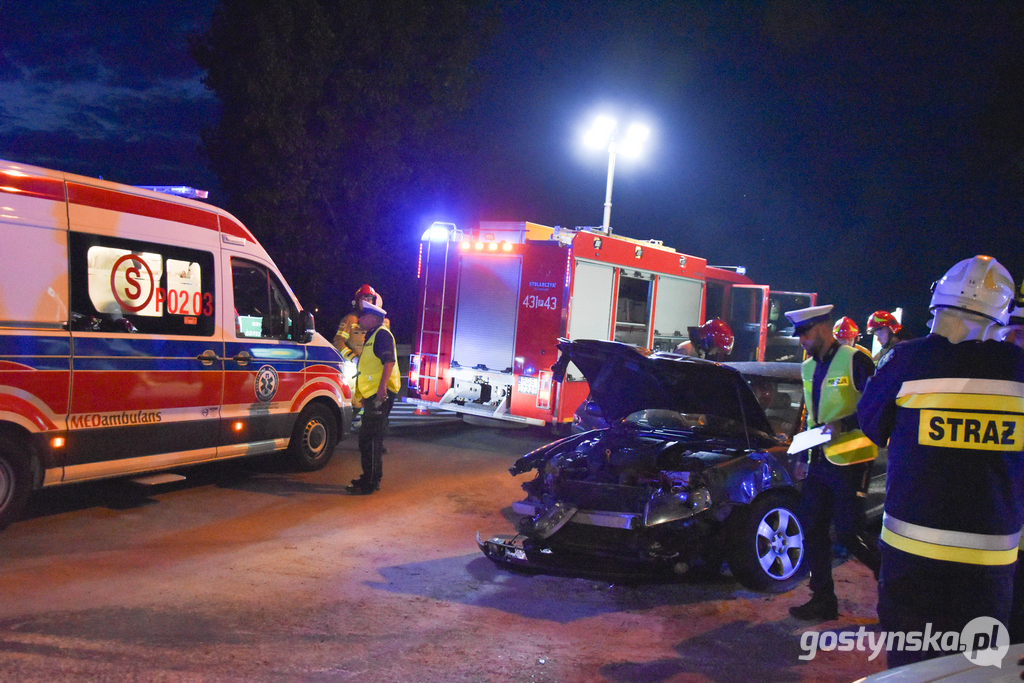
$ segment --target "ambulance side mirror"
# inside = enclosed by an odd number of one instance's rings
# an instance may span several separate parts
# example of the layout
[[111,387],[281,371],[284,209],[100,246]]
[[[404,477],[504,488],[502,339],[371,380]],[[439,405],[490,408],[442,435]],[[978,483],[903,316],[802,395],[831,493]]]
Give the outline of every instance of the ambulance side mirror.
[[306,310],[301,310],[297,319],[293,324],[293,339],[303,344],[307,344],[311,342],[315,335],[314,315]]

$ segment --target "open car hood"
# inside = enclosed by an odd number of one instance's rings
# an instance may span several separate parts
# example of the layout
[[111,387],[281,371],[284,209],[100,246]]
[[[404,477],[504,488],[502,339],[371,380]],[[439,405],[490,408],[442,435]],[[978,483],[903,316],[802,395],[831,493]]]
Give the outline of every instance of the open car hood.
[[687,413],[709,414],[731,419],[746,425],[748,431],[754,430],[771,435],[773,431],[760,405],[739,372],[729,367],[708,361],[671,354],[645,356],[635,347],[618,342],[591,340],[570,341],[559,339],[560,357],[552,369],[555,381],[562,381],[570,361],[581,371],[589,384],[591,400],[599,406],[606,420],[615,421],[643,409],[664,409]]

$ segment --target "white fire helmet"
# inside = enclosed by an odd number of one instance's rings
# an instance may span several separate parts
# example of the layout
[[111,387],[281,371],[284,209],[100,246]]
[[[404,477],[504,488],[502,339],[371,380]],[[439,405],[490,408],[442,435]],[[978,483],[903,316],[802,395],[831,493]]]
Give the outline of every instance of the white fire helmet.
[[933,285],[932,294],[929,310],[933,312],[939,308],[951,308],[970,311],[1006,326],[1009,316],[1009,307],[1014,298],[1014,288],[1013,281],[1008,271],[992,257],[981,255],[960,261]]

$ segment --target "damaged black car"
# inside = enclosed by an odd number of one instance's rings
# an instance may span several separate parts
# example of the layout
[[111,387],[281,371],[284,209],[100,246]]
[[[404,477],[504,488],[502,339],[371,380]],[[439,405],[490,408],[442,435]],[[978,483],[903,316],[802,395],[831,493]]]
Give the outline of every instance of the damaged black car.
[[772,592],[788,590],[803,576],[804,535],[795,511],[800,500],[786,452],[791,434],[777,434],[749,383],[738,370],[712,362],[670,354],[645,355],[627,344],[592,340],[560,341],[554,375],[560,381],[571,362],[588,381],[594,403],[608,426],[563,438],[521,457],[509,470],[514,476],[536,470],[535,478],[523,484],[527,497],[511,506],[519,517],[516,534],[477,539],[483,553],[498,565],[564,572],[619,575],[642,570],[713,574],[726,565],[736,580],[750,589]]

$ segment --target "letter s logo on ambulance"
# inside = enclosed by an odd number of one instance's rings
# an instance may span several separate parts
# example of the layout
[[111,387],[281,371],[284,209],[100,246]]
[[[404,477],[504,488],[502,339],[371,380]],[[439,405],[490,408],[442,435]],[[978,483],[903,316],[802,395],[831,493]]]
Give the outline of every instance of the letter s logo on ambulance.
[[255,390],[256,398],[261,402],[268,402],[272,400],[276,394],[279,384],[279,377],[276,369],[269,365],[264,365],[258,372],[255,378]]
[[[146,262],[140,257],[134,254],[127,254],[118,258],[111,269],[110,282],[111,290],[116,302],[123,309],[131,313],[137,313],[146,307],[152,298],[156,289],[156,282],[152,271]],[[139,264],[145,271],[147,277],[142,277],[142,269],[132,264]],[[119,273],[124,282],[122,286],[118,286]],[[122,269],[122,265],[130,261],[133,262]]]
[[995,451],[1019,451],[1024,449],[1024,416],[1007,414],[922,410],[920,416],[918,440],[921,445],[951,448],[966,448]]

